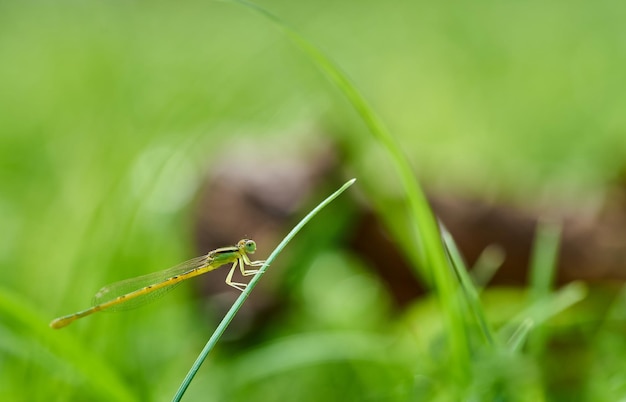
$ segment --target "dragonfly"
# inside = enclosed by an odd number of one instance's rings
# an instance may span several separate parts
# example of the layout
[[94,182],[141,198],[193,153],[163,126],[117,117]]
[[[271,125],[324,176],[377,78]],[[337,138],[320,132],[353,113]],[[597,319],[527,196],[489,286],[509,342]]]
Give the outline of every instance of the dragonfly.
[[158,297],[170,290],[183,281],[216,269],[224,265],[233,263],[225,281],[229,285],[241,291],[245,290],[247,284],[232,281],[233,274],[239,266],[242,275],[247,276],[257,274],[259,269],[246,269],[246,266],[259,267],[266,262],[262,260],[252,261],[249,256],[256,251],[256,243],[249,239],[242,239],[235,246],[219,248],[214,250],[203,256],[189,260],[166,270],[125,280],[108,285],[100,289],[94,297],[92,307],[75,313],[54,319],[49,325],[55,329],[63,328],[76,320],[104,310],[115,311],[137,307]]

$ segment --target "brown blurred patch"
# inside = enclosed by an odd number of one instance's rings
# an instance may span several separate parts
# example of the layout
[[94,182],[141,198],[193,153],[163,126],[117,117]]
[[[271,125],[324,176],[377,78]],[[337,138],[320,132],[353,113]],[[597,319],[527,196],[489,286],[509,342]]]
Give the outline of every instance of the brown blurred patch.
[[[303,152],[279,152],[272,154],[258,148],[243,150],[239,147],[212,169],[212,173],[198,197],[195,222],[198,249],[203,252],[228,244],[233,244],[243,236],[256,239],[260,250],[270,250],[290,228],[297,218],[306,213],[301,208],[314,197],[319,199],[317,188],[328,188],[329,183],[337,186],[343,181],[337,179],[339,167],[337,153],[330,144],[318,144],[300,148]],[[451,195],[431,194],[430,201],[435,213],[452,234],[469,266],[473,266],[487,246],[497,244],[505,251],[506,258],[491,283],[499,285],[526,285],[531,249],[538,220],[543,213],[537,211]],[[572,213],[564,217],[562,239],[559,255],[557,280],[560,284],[575,280],[583,280],[591,282],[626,280],[624,264],[626,252],[626,184],[622,183],[607,194],[606,203],[600,214],[590,219],[587,211],[583,214]],[[353,205],[357,212],[354,227],[345,229],[348,237],[345,243],[371,267],[386,285],[398,307],[405,306],[425,291],[403,254],[390,239],[381,221],[372,210],[355,201]],[[277,306],[271,283],[264,281],[262,288],[253,295],[254,307],[260,312]],[[219,281],[205,281],[204,291],[211,293],[232,291]]]

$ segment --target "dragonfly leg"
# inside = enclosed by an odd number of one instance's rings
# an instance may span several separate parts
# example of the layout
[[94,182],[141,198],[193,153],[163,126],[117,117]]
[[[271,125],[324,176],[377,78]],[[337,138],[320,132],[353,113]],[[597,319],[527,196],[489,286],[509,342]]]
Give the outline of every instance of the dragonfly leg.
[[263,264],[263,262],[260,263],[262,264],[257,264],[261,261],[255,261],[254,264],[247,257],[239,259],[239,263],[241,272],[243,276],[246,276],[253,275],[259,272],[259,270],[247,270],[245,269],[245,265],[247,264],[251,266],[259,266]]
[[235,261],[230,270],[225,280],[226,284],[239,290],[243,292],[247,286],[247,284],[242,283],[232,282],[232,277],[237,267],[241,260],[237,260],[239,261]]
[[251,261],[247,255],[243,254],[241,259],[239,260],[240,264],[240,268],[242,273],[242,275],[247,276],[255,274],[260,270],[245,270],[245,264],[250,265],[248,266],[256,267],[261,266],[265,264],[264,260],[255,261]]

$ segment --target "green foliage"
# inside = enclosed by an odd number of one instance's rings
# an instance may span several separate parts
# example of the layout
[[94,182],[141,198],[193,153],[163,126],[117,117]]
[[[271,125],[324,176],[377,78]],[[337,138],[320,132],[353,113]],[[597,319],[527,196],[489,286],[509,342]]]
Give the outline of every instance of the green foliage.
[[[292,276],[284,314],[268,323],[253,342],[236,341],[237,331],[223,341],[203,366],[183,400],[269,401],[422,400],[620,400],[626,396],[624,325],[626,301],[577,282],[555,291],[551,282],[559,231],[549,226],[538,231],[530,290],[475,287],[450,236],[443,239],[415,178],[413,166],[428,183],[446,183],[447,190],[525,202],[556,195],[555,202],[596,201],[599,188],[617,176],[625,156],[623,70],[626,58],[620,4],[604,1],[594,3],[394,2],[284,2],[276,0],[263,3],[297,28],[277,33],[262,18],[226,3],[200,2],[7,2],[0,4],[0,225],[0,399],[13,401],[118,400],[169,400],[203,343],[222,317],[207,313],[216,302],[193,296],[188,284],[154,305],[121,314],[95,316],[57,332],[46,325],[55,316],[85,307],[94,292],[108,282],[160,270],[193,256],[189,226],[192,201],[203,176],[223,150],[243,143],[284,150],[295,131],[310,131],[309,137],[327,136],[342,145],[342,168],[359,178],[359,186],[419,274],[435,291],[400,314],[392,312],[389,292],[358,257],[340,246],[349,206],[329,218],[320,216],[306,242],[292,246],[307,255],[284,271]],[[285,32],[304,52],[297,52],[285,37]],[[330,88],[318,68],[337,86]]]

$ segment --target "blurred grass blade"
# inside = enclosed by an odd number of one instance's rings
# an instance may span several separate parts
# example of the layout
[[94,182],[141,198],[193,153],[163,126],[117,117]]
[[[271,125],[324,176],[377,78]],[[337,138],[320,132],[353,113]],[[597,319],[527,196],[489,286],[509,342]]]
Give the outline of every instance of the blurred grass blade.
[[292,239],[317,213],[336,198],[354,183],[357,179],[351,179],[340,188],[324,200],[304,217],[291,231],[274,250],[268,258],[265,263],[254,276],[220,323],[194,363],[175,395],[172,401],[180,401],[186,390],[197,372],[209,353],[217,343],[234,317],[269,266]]
[[508,350],[512,352],[516,352],[520,350],[528,336],[534,324],[533,319],[528,318],[523,321],[511,336],[507,342],[506,346]]
[[538,225],[532,252],[531,256],[530,279],[532,297],[538,299],[547,296],[550,292],[554,276],[556,271],[561,229],[561,225],[553,222],[541,221]]
[[504,344],[509,344],[511,336],[519,330],[520,325],[525,325],[524,322],[530,319],[534,326],[538,326],[585,298],[587,294],[587,288],[585,284],[581,282],[572,282],[559,290],[533,303],[530,307],[526,308],[498,331],[498,339],[505,340]]
[[38,343],[51,350],[55,355],[63,357],[64,361],[68,362],[69,366],[83,377],[104,400],[127,401],[136,401],[137,399],[128,387],[116,373],[114,369],[108,365],[68,332],[51,331],[47,324],[48,320],[37,313],[35,309],[29,307],[29,302],[22,297],[6,289],[0,288],[0,311],[3,317],[10,318],[23,328],[27,335],[37,339]]
[[360,332],[329,331],[300,334],[282,338],[263,345],[231,362],[230,368],[226,371],[231,378],[225,379],[235,389],[240,389],[278,375],[288,375],[294,371],[317,365],[336,362],[357,361],[379,364],[385,366],[395,362],[401,367],[402,356],[390,354],[390,347],[394,342],[393,338],[380,335],[372,335]]
[[419,273],[428,283],[433,283],[437,291],[444,316],[451,361],[450,366],[456,380],[463,383],[468,379],[470,354],[464,334],[463,314],[455,300],[456,289],[457,285],[446,256],[436,220],[431,210],[426,197],[416,180],[408,159],[397,142],[345,73],[323,52],[276,16],[258,5],[244,0],[232,0],[259,13],[271,21],[290,39],[301,49],[327,78],[338,87],[362,119],[375,139],[379,141],[388,153],[399,176],[409,204],[410,222],[415,241],[414,248],[418,250],[420,266],[415,269],[422,269]]
[[[550,294],[556,272],[561,230],[561,225],[553,222],[543,221],[539,221],[537,228],[531,256],[530,277],[530,297],[533,302],[546,298]],[[530,335],[529,346],[532,353],[539,354],[544,349],[547,338],[547,334],[543,325],[537,325],[535,329]]]
[[482,290],[492,279],[505,260],[506,256],[504,249],[498,245],[492,244],[485,248],[478,258],[472,269],[471,275],[470,275],[479,295]]
[[441,229],[444,243],[448,251],[454,269],[460,283],[460,288],[463,293],[465,301],[468,307],[476,321],[487,344],[493,346],[495,343],[493,332],[487,320],[477,291],[472,281],[462,257],[451,235],[442,224]]

